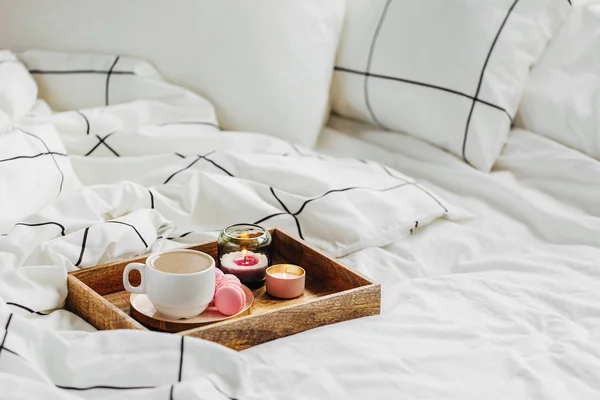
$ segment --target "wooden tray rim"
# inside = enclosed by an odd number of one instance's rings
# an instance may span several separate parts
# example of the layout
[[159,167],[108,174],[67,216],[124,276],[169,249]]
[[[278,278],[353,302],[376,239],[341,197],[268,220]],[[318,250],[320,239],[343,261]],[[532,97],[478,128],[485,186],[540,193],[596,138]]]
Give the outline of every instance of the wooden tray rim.
[[124,312],[119,308],[98,293],[82,281],[78,279],[75,275],[67,275],[67,281],[73,284],[81,286],[88,289],[89,295],[99,301],[105,306],[114,311],[126,321],[133,325],[132,329],[149,330],[149,329],[129,315]]
[[[280,229],[274,228],[269,231],[274,235],[282,235],[299,243],[322,256],[333,261],[337,264],[337,268],[342,268],[348,272],[355,275],[365,281],[363,285],[343,290],[308,300],[307,302],[286,305],[266,311],[258,315],[252,314],[213,323],[207,325],[178,332],[165,332],[173,334],[184,336],[203,331],[232,324],[237,324],[258,317],[302,307],[321,302],[325,302],[333,298],[351,295],[352,293],[372,289],[380,289],[381,284],[372,282],[369,278],[357,271],[353,270],[338,262],[338,260],[313,247],[301,239],[289,235]],[[114,311],[133,329],[152,331],[126,313],[90,287],[77,276],[82,275],[99,270],[111,268],[123,263],[136,262],[143,262],[150,254],[144,255],[115,261],[80,270],[69,272],[67,278],[70,282],[88,289],[90,296],[97,299],[107,308]],[[215,242],[214,240],[204,242],[190,245],[181,248],[195,248]]]
[[262,313],[257,315],[255,314],[251,314],[237,318],[233,318],[226,320],[187,330],[173,333],[183,336],[209,329],[217,325],[220,326],[225,326],[231,324],[244,322],[245,320],[254,318],[258,316],[268,315],[270,314],[310,305],[319,302],[324,302],[332,298],[345,296],[358,291],[363,291],[367,289],[376,288],[380,287],[382,285],[373,283],[373,284],[362,286],[333,293],[310,300],[303,303],[286,305]]
[[[361,278],[367,282],[365,286],[376,284],[371,279],[359,272],[351,269],[340,263],[334,258],[326,254],[322,251],[312,246],[302,239],[294,237],[292,237],[283,231],[277,228],[274,228],[269,230],[273,236],[278,234],[286,236],[294,240],[302,243],[302,245],[308,248],[326,258],[330,259],[334,259],[338,266]],[[114,261],[108,263],[102,264],[87,268],[69,272],[68,275],[76,276],[82,274],[112,267],[117,264],[135,262],[144,262],[152,254],[150,254]],[[217,240],[213,240],[182,247],[179,249],[189,249],[206,245],[216,241]]]

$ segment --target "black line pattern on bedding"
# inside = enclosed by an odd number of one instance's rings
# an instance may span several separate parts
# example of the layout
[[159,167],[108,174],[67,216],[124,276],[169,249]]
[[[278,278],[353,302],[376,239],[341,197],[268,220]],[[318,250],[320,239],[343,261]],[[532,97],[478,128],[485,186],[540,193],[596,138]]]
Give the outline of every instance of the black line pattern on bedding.
[[184,168],[181,169],[175,172],[171,175],[165,180],[164,184],[168,183],[170,180],[178,174],[190,168],[201,159],[202,159],[202,156],[198,156],[194,161]]
[[269,187],[270,191],[279,204],[282,206],[285,211],[285,214],[290,215],[294,218],[297,228],[299,237],[303,239],[304,239],[304,237],[302,233],[301,226],[298,219],[296,214],[292,214],[287,207],[283,202],[277,195],[274,190],[273,187]]
[[[160,386],[145,385],[135,386],[98,385],[79,387],[67,385],[62,385],[54,384],[55,387],[63,390],[84,391],[100,389],[109,390],[141,390],[156,389]],[[12,317],[11,313],[6,326],[6,330],[3,342],[0,346],[0,354],[3,349],[28,363],[29,361],[15,351],[4,346],[4,342],[8,331],[8,326]],[[236,400],[228,396],[210,379],[208,379],[215,388],[218,391],[231,400]],[[169,398],[173,399],[174,388],[175,384],[171,384],[169,387]],[[181,356],[183,356],[183,346],[181,349]]]
[[35,311],[32,309],[26,306],[13,302],[6,302],[7,306],[8,305],[14,306],[27,311],[32,314],[42,315],[45,316],[49,314],[42,313],[39,311]]
[[120,156],[111,146],[110,147],[106,141],[109,137],[116,133],[114,132],[108,134],[103,137],[98,136],[100,135],[95,135],[98,140],[98,143],[89,151],[85,155],[85,156],[89,156],[90,155],[102,144],[112,152],[115,156],[120,157]]
[[411,227],[410,232],[411,236],[413,234],[415,229],[418,228],[418,221],[416,221],[415,224],[414,228],[412,228]]
[[179,382],[181,382],[182,378],[183,365],[184,349],[184,340],[185,336],[181,336],[179,364],[178,381]]
[[8,333],[8,329],[13,315],[11,312],[8,317],[7,322],[5,326],[5,331],[2,342],[0,344],[0,357],[1,357],[4,347]]
[[204,125],[213,127],[220,130],[220,127],[216,124],[211,122],[201,121],[182,121],[178,122],[166,122],[158,124],[158,126],[164,127],[162,126],[179,125]]
[[[187,236],[191,234],[198,233],[217,233],[221,231],[221,229],[217,229],[213,230],[202,230],[188,231],[178,236],[167,237],[168,240],[173,240],[186,237]],[[163,238],[160,236],[156,238]]]
[[[63,385],[54,384],[55,387],[66,390],[84,391],[98,389],[123,390],[133,390],[154,389],[158,386],[124,386],[102,385],[97,385],[85,387],[79,387]],[[5,341],[12,314],[9,314],[9,319],[6,326],[6,330],[3,342],[0,346],[0,351],[5,350],[10,353],[25,361],[28,361],[21,355],[15,351],[8,348],[4,345],[4,341]]]
[[143,237],[134,225],[125,222],[113,220],[108,220],[110,221],[106,221],[106,223],[110,223],[119,224],[130,227],[133,229],[140,239],[146,248],[148,248],[147,242],[145,241]]
[[57,222],[51,221],[47,222],[35,223],[30,223],[20,222],[15,224],[15,226],[27,226],[32,227],[50,225],[55,225],[61,228],[61,236],[65,236],[65,227],[61,224]]
[[87,227],[84,231],[82,242],[81,249],[79,257],[77,261],[77,262],[73,265],[78,266],[81,264],[85,250],[88,234],[90,227]]
[[155,209],[154,196],[151,190],[149,188],[148,190],[150,197],[150,199],[151,209]]
[[[417,188],[427,195],[432,199],[439,205],[444,209],[445,213],[448,213],[448,209],[444,206],[438,198],[431,193],[416,182],[410,182],[413,186]],[[402,178],[397,176],[392,173],[385,165],[376,163],[388,174],[388,175],[403,182],[409,182]]]
[[210,163],[231,177],[233,177],[235,176],[221,166],[217,164],[217,163],[210,159],[205,156],[202,157],[202,158]]
[[64,181],[64,174],[57,161],[56,160],[55,156],[43,139],[42,139],[36,135],[33,134],[22,129],[23,128],[18,128],[19,130],[25,134],[30,136],[40,141],[45,148],[47,153],[51,156],[53,161],[61,176],[60,184],[59,186],[59,190],[57,196],[58,197],[62,192]]
[[212,382],[211,383],[217,391],[218,391],[224,396],[231,400],[237,400],[236,398],[232,398],[228,396],[225,392],[223,392],[218,385],[214,383],[210,377],[207,377],[208,380]]
[[[84,391],[92,390],[96,389],[119,390],[141,390],[156,389],[160,386],[120,386],[104,385],[100,385],[85,387],[79,387],[60,385],[55,385],[55,387],[65,390]],[[169,387],[169,399],[174,399],[174,390],[175,384],[171,384]],[[215,383],[211,381],[216,390],[231,400],[237,400],[226,395]],[[10,351],[15,354],[17,353]]]
[[382,27],[390,5],[391,0],[387,0],[387,1],[383,8],[382,13],[379,20],[373,35],[368,55],[366,66],[366,74],[365,74],[363,87],[364,91],[364,96],[365,104],[372,119],[375,124],[384,130],[388,130],[377,118],[371,106],[369,96],[369,89],[368,85],[369,81],[369,75],[373,56],[374,50],[380,31]]
[[[387,188],[380,189],[363,187],[351,187],[339,189],[332,189],[319,196],[305,200],[296,213],[292,213],[290,210],[276,193],[274,187],[269,187],[270,192],[277,201],[282,207],[284,212],[275,213],[267,216],[253,223],[258,224],[279,216],[290,215],[294,218],[298,231],[299,237],[304,239],[298,217],[304,210],[307,205],[312,202],[325,197],[333,193],[345,192],[352,190],[366,190],[384,192],[392,190],[409,185],[415,187],[433,200],[443,209],[446,214],[448,210],[437,197],[432,194],[416,182],[410,181],[395,175],[383,164],[374,163],[384,170],[384,172],[391,177],[401,182],[400,184]],[[359,162],[367,164],[372,164],[364,160],[356,160]],[[303,155],[295,146],[294,148],[299,155]],[[418,221],[416,221],[415,228],[418,227]]]
[[[204,160],[210,163],[214,166],[219,169],[226,174],[232,177],[235,176],[211,159],[208,158],[208,156],[213,154],[216,152],[214,150],[209,152],[204,155],[197,155],[196,159],[187,166],[175,172],[171,175],[165,180],[164,184],[168,183],[171,179],[180,173],[190,168],[194,165],[200,160]],[[174,153],[177,155],[185,159],[186,157],[178,153]]]
[[75,112],[81,116],[85,121],[86,125],[86,135],[89,135],[90,133],[90,124],[88,119],[81,111],[77,110]]
[[120,386],[100,385],[85,387],[79,387],[59,385],[55,385],[57,388],[67,390],[84,391],[96,389],[101,389],[124,390],[133,390],[154,389],[158,386]]
[[3,351],[4,350],[20,358],[24,358],[16,352],[6,347],[3,347]]
[[[108,74],[109,71],[105,70],[79,69],[81,70],[45,70],[33,69],[28,71],[31,74],[35,74],[42,75],[46,74],[50,75],[51,74],[57,75],[80,74]],[[114,70],[110,73],[113,75],[137,75],[132,71],[114,71]]]
[[295,221],[298,230],[298,234],[301,239],[304,239],[300,223],[298,217],[304,210],[307,205],[312,202],[325,197],[333,193],[345,192],[352,190],[363,190],[385,192],[409,185],[416,185],[415,183],[406,181],[402,183],[388,188],[381,189],[362,187],[351,187],[340,189],[333,189],[328,191],[321,195],[311,199],[306,200],[301,206],[298,211],[294,213],[290,212],[288,208],[284,203],[277,195],[272,187],[269,187],[270,191],[279,204],[281,205],[285,212],[277,213],[268,216],[259,220],[255,224],[261,223],[275,217],[283,215],[289,215],[293,217]]
[[44,152],[33,155],[22,155],[4,159],[0,159],[0,163],[5,162],[12,161],[20,159],[32,159],[48,155],[53,155],[66,157],[67,155],[68,154],[51,151],[49,152]]
[[109,104],[109,96],[110,78],[114,68],[120,58],[118,55],[115,59],[108,72],[107,71],[105,90],[105,105],[108,106]]
[[[325,160],[325,156],[324,158],[321,154],[305,154],[305,153],[300,151],[300,150],[296,144],[289,142],[290,145],[296,153],[299,156],[307,158],[316,158],[320,160]],[[289,156],[289,153],[285,153],[281,155],[285,157]]]
[[[96,389],[126,390],[134,390],[155,389],[159,386],[124,386],[102,385],[97,385],[85,387],[79,387],[63,385],[54,385],[58,388],[66,390],[84,391]],[[185,336],[181,336],[179,348],[179,360],[178,367],[177,382],[181,382],[182,380],[183,363],[184,355],[184,342]],[[210,379],[208,379],[215,388],[217,390],[227,397],[229,397]],[[173,399],[174,386],[175,384],[170,385],[169,393],[170,399]]]
[[463,97],[484,105],[488,106],[503,112],[509,119],[512,124],[513,118],[504,108],[484,100],[453,89],[417,81],[396,77],[360,71],[343,67],[336,66],[333,70],[354,74],[376,78],[406,83],[429,88],[443,91]]
[[193,233],[193,231],[189,231],[185,233],[184,233],[179,236],[179,238],[182,238],[188,236],[188,235]]
[[[519,0],[515,0],[509,9],[503,21],[500,26],[492,43],[489,50],[482,68],[477,87],[474,97],[477,98],[479,95],[483,81],[484,76],[487,65],[497,42],[504,27],[513,10],[517,4]],[[466,147],[469,129],[472,116],[475,106],[476,102],[473,100],[470,110],[466,123],[463,141],[462,150],[462,156],[464,161],[470,165],[471,165],[466,156]]]

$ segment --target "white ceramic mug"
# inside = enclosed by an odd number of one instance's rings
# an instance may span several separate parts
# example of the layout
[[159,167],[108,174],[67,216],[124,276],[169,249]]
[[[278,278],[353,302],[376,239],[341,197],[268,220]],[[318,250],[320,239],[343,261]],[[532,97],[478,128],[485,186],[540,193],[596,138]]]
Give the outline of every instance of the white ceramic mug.
[[[147,258],[146,263],[132,263],[127,265],[123,274],[123,283],[126,290],[132,293],[146,294],[156,310],[165,315],[177,318],[192,318],[202,313],[213,299],[215,287],[215,261],[210,255],[198,251],[182,249],[178,249],[161,253],[154,254]],[[141,275],[141,284],[136,287],[131,286],[129,279],[129,272],[134,269],[138,270]]]

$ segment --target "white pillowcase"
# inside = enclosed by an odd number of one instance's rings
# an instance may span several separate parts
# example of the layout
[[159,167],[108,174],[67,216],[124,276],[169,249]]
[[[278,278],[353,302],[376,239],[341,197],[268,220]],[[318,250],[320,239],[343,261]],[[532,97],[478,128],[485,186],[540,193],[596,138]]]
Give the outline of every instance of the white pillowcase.
[[309,146],[314,144],[328,112],[328,97],[334,61],[344,14],[344,0],[263,0],[247,1],[225,0],[178,0],[174,1],[152,0],[104,0],[96,2],[69,0],[49,2],[0,0],[3,20],[0,26],[0,46],[20,51],[35,49],[103,53],[142,58],[153,63],[170,81],[187,87],[207,97],[216,105],[219,120],[223,129],[262,132]]
[[402,131],[426,140],[454,153],[478,169],[490,171],[505,142],[530,68],[542,53],[547,42],[570,10],[569,0],[497,0],[493,1],[471,0],[348,0],[345,25],[338,54],[333,86],[333,110],[342,115],[373,123],[383,129]]
[[535,132],[549,137],[561,143],[585,153],[600,160],[600,0],[574,2],[573,11],[566,22],[549,45],[547,50],[532,71],[531,76],[523,96],[517,120],[518,125]]
[[32,107],[36,101],[37,91],[37,86],[27,69],[17,58],[11,51],[0,51],[0,136],[11,131],[13,128],[15,121],[24,116]]
[[[158,71],[146,62],[124,56],[37,51],[27,51],[18,54],[19,58],[27,67],[37,83],[39,95],[54,111],[77,110],[79,120],[87,125],[87,134],[107,134],[116,130],[125,130],[140,126],[170,124],[194,124],[198,131],[213,131],[220,130],[213,105],[204,98],[186,89],[177,86],[163,80]],[[134,102],[140,108],[146,107],[146,112],[140,113],[140,117],[135,121],[119,120],[121,113],[119,105]],[[103,110],[100,117],[98,107],[111,106]]]

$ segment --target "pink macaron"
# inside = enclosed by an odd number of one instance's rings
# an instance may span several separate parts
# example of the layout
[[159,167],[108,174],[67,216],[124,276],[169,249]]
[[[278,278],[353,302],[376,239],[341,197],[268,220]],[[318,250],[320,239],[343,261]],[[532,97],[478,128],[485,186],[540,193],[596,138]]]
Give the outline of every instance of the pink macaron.
[[239,286],[230,283],[221,286],[217,291],[214,298],[215,307],[216,307],[218,311],[227,316],[235,315],[243,309],[246,301],[246,296],[244,290]]
[[[224,274],[221,270],[217,269],[215,271],[215,296],[217,291],[217,290],[225,285],[232,285],[241,287],[241,283],[239,279],[235,275],[229,274]],[[215,306],[215,298],[213,295],[213,300],[210,302],[209,307]],[[219,274],[220,271],[220,276]]]
[[[218,280],[220,278],[225,275],[223,271],[217,268],[215,268],[215,293],[216,291],[216,283]],[[215,306],[214,305],[214,294],[213,296],[213,300],[209,303],[209,307]]]
[[241,283],[239,279],[234,275],[230,274],[225,274],[221,277],[216,279],[215,286],[215,292],[222,286],[228,284],[232,284],[237,286],[241,286]]

